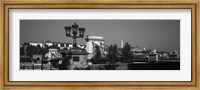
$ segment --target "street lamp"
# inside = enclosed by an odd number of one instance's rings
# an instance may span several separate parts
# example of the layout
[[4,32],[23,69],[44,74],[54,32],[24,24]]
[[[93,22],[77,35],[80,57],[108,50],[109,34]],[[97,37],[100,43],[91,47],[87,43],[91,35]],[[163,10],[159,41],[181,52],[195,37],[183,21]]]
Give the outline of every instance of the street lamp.
[[83,38],[85,30],[85,28],[79,28],[79,35],[82,39]]
[[[65,26],[65,31],[66,37],[72,37],[73,39],[73,47],[77,47],[76,39],[79,38],[83,38],[85,32],[85,28],[80,27],[79,29],[79,24],[78,26],[75,22],[71,27],[69,26]],[[77,36],[77,33],[79,33],[79,36]],[[71,33],[71,28],[72,30],[72,36]]]
[[44,56],[45,58],[44,51],[44,47],[45,43],[46,42],[42,41],[42,55],[41,66],[41,70],[45,69],[44,68],[43,63],[44,65]]
[[71,32],[71,27],[69,26],[65,26],[65,28],[66,36],[69,37]]

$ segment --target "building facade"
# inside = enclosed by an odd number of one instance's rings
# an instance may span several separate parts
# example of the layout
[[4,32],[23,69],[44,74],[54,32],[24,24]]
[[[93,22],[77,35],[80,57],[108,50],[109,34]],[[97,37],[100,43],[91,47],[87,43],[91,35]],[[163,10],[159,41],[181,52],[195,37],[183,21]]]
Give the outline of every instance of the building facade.
[[86,38],[86,50],[89,54],[88,55],[88,59],[90,59],[94,56],[95,52],[94,54],[95,50],[95,45],[101,48],[101,52],[104,53],[104,49],[103,51],[104,45],[104,38],[101,36],[94,36],[88,35]]

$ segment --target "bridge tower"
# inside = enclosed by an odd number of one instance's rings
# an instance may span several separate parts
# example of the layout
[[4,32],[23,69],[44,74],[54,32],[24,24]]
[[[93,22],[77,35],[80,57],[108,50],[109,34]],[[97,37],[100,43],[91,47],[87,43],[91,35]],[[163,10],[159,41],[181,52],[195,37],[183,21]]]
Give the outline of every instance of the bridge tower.
[[[103,43],[104,45],[104,38],[101,36],[94,36],[88,35],[86,38],[86,50],[89,54],[88,55],[88,59],[90,59],[94,56],[95,52],[94,54],[95,49],[94,44],[100,46],[100,47],[104,47]],[[102,50],[102,49],[101,48],[101,50]]]

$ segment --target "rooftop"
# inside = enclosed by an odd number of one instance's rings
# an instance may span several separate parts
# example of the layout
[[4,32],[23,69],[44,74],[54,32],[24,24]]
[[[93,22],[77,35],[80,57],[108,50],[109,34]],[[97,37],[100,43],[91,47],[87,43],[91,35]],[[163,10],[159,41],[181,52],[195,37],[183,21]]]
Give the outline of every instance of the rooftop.
[[87,35],[87,38],[92,39],[105,39],[101,36],[97,36]]

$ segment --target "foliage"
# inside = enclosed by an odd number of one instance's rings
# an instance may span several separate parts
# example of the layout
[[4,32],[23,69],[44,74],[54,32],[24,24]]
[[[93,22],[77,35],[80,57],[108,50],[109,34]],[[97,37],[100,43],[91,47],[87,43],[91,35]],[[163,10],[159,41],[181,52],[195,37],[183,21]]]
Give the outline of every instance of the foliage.
[[117,57],[119,57],[117,45],[116,44],[114,45],[109,46],[107,56],[106,56],[108,60],[108,62],[113,64],[117,62],[118,60],[119,62],[119,58]]
[[22,55],[20,56],[25,55],[25,51],[24,47],[20,47],[20,55]]
[[102,59],[100,48],[101,47],[95,46],[95,51],[94,52],[95,54],[93,58],[92,59],[92,63],[95,64],[100,64]]
[[130,44],[126,43],[125,44],[121,51],[122,51],[122,61],[120,62],[131,63],[132,62],[133,54],[132,50],[131,52],[131,48]]
[[28,44],[30,43],[25,43],[21,46],[23,47],[20,47],[20,55],[26,55],[32,57],[34,55],[39,54],[37,55],[42,55],[46,54],[49,50],[50,48],[54,48],[60,50],[60,49],[57,45],[47,46],[45,43],[43,47],[42,47],[39,45],[35,46]]

